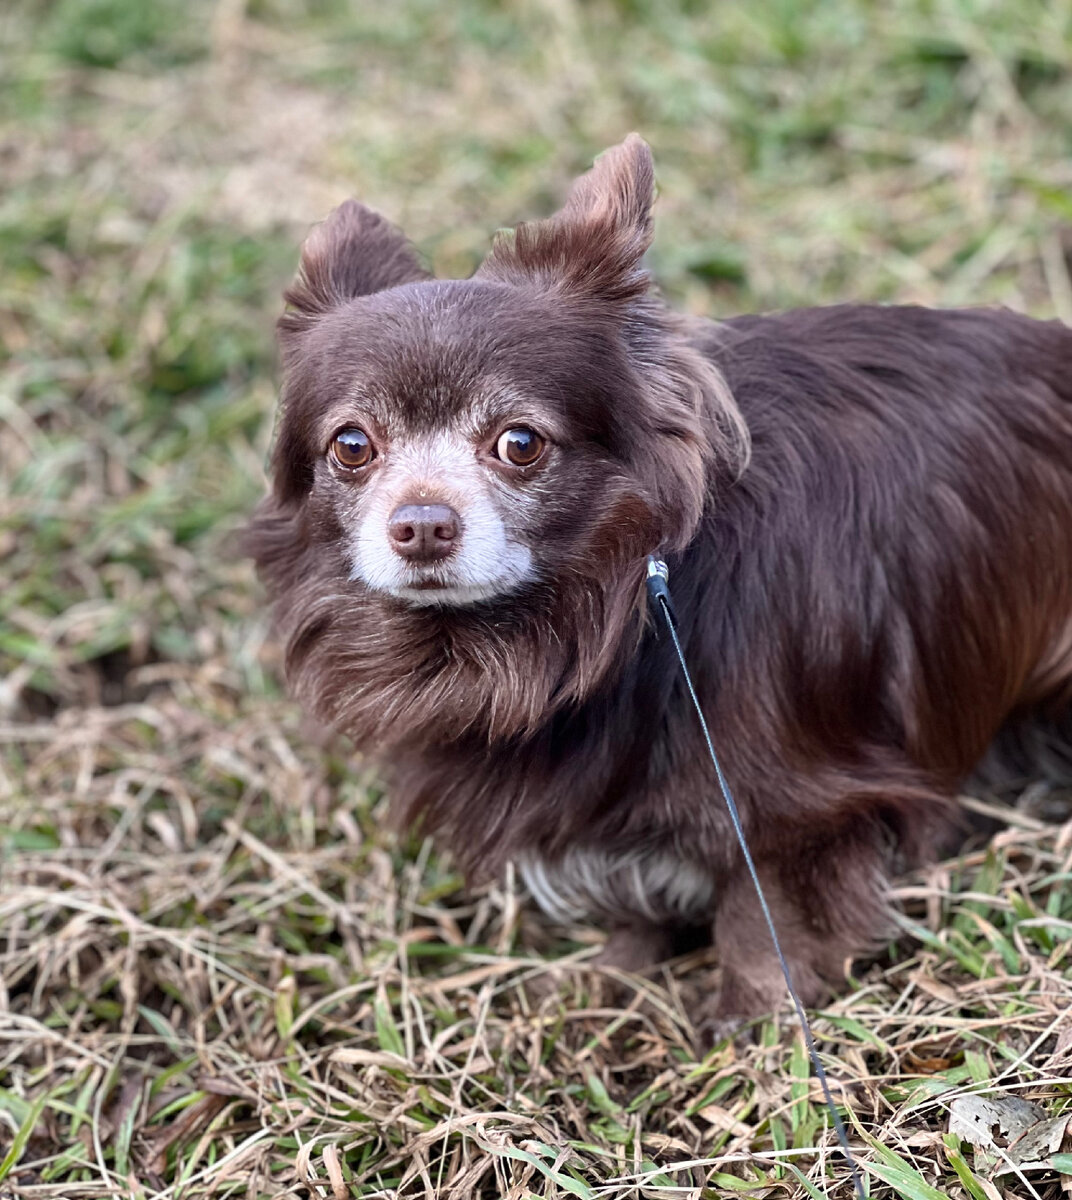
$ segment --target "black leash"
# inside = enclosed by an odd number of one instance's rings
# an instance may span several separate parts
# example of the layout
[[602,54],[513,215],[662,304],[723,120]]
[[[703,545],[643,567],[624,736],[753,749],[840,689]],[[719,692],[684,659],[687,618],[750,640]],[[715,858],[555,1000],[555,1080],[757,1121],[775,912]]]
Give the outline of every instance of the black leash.
[[857,1196],[866,1199],[861,1175],[849,1144],[845,1127],[835,1107],[825,1071],[818,1056],[808,1019],[793,983],[768,904],[764,893],[744,834],[736,804],[724,776],[689,672],[678,636],[677,621],[668,586],[669,570],[664,560],[648,555],[646,580],[648,593],[653,604],[662,611],[669,632],[692,700],[741,851],[754,887],[777,955],[787,988],[796,1010],[811,1060],[835,1128],[843,1155],[848,1165]]

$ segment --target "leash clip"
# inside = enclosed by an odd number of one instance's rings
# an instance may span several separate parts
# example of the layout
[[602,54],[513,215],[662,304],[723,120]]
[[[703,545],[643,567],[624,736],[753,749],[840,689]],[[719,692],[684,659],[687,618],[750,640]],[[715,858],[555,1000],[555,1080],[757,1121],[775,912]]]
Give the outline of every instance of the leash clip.
[[649,598],[656,609],[661,607],[669,624],[677,628],[677,619],[668,585],[669,571],[666,561],[656,555],[648,555],[646,566],[646,585]]

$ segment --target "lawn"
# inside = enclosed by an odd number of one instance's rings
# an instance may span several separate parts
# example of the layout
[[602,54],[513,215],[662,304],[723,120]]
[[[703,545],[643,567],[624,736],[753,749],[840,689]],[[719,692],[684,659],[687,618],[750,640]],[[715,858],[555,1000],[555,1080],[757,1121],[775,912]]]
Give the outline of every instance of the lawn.
[[[839,300],[998,304],[1072,322],[1072,3],[1068,0],[718,0],[348,0],[5,0],[0,26],[0,1198],[448,1197],[850,1197],[851,1189],[792,1017],[779,1014],[739,1041],[704,1048],[689,1017],[718,967],[701,953],[619,996],[583,968],[600,940],[591,929],[553,927],[531,909],[512,877],[473,895],[431,845],[386,833],[385,797],[361,754],[323,745],[284,694],[261,592],[234,536],[263,489],[276,389],[273,326],[304,230],[351,193],[401,222],[439,274],[469,275],[497,227],[547,213],[596,152],[637,128],[654,146],[660,190],[652,268],[674,303],[712,316]],[[1010,823],[954,860],[899,882],[905,929],[814,1022],[824,1060],[874,1197],[1057,1198],[1072,1189],[1072,1154],[1037,1171],[1007,1170],[947,1128],[958,1096],[1027,1097],[1052,1117],[1072,1114],[1072,806],[1067,795],[1034,786],[982,801]]]

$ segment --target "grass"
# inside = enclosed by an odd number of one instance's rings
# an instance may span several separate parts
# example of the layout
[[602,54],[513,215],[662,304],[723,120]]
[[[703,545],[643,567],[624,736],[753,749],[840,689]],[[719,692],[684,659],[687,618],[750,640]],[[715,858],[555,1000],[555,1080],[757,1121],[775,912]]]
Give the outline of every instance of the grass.
[[[715,968],[701,956],[613,1001],[581,967],[597,940],[592,930],[553,928],[531,912],[511,880],[472,896],[429,845],[398,845],[383,833],[384,800],[366,763],[319,749],[282,693],[258,587],[234,551],[233,530],[261,494],[274,399],[273,319],[304,228],[351,192],[401,220],[438,272],[465,276],[479,262],[494,226],[546,212],[595,152],[637,127],[655,146],[662,195],[653,267],[675,303],[710,314],[848,299],[998,304],[1072,321],[1068,258],[1072,210],[1072,6],[1065,0],[776,1],[556,0],[363,3],[358,0],[11,0],[0,15],[0,849],[0,1197],[316,1197],[847,1197],[850,1189],[792,1020],[781,1015],[758,1026],[754,1042],[701,1048],[688,1015]],[[1060,797],[1027,793],[994,841],[900,884],[906,930],[815,1022],[825,1061],[875,1197],[1058,1197],[1070,1180],[1055,1170],[993,1180],[946,1130],[949,1103],[972,1089],[1034,1098],[1055,1115],[1072,1099],[1071,827]],[[529,988],[556,961],[559,988]]]

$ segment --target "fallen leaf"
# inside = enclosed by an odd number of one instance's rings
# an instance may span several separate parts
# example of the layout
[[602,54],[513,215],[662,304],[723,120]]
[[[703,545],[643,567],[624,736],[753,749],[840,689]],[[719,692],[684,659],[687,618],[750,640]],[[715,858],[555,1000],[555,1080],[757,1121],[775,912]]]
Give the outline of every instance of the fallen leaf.
[[945,1057],[918,1057],[914,1054],[910,1053],[906,1055],[906,1063],[915,1071],[922,1074],[934,1074],[946,1070],[953,1065],[953,1059]]
[[973,1094],[954,1099],[950,1106],[949,1130],[974,1146],[992,1150],[1003,1149],[1033,1126],[1046,1117],[1046,1112],[1038,1105],[1014,1096],[1002,1096],[990,1097]]
[[1060,1152],[1069,1124],[1068,1114],[1052,1117],[1038,1104],[1013,1096],[992,1096],[970,1095],[955,1099],[950,1106],[949,1131],[973,1146],[976,1152],[976,1169],[986,1171],[996,1176],[1026,1170],[1054,1170],[1053,1156]]
[[1017,1168],[1021,1170],[1052,1170],[1051,1159],[1061,1148],[1069,1121],[1067,1114],[1042,1120],[1027,1130],[1009,1145],[1007,1153],[1012,1162],[1004,1165],[996,1174],[1010,1173]]

